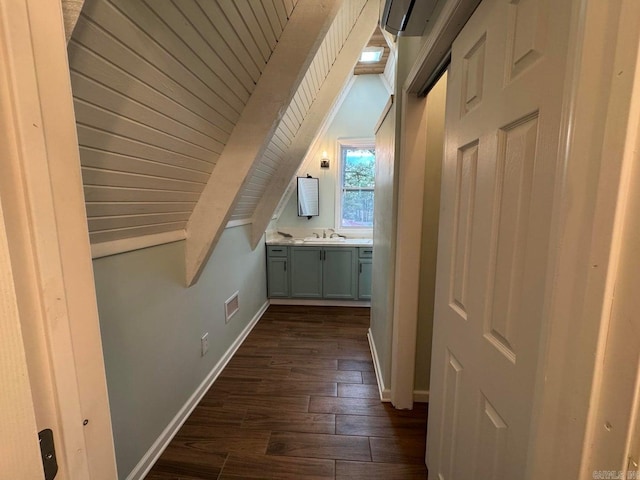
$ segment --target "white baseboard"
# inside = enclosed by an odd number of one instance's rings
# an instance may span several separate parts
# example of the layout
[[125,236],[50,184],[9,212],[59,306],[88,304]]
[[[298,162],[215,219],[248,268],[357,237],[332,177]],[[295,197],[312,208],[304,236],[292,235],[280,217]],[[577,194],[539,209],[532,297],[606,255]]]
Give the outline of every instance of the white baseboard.
[[[380,398],[382,402],[391,402],[391,393],[390,389],[385,387],[382,375],[382,371],[374,341],[372,336],[371,329],[369,329],[367,335],[374,365],[375,372],[378,384]],[[414,390],[413,395],[413,401],[417,403],[429,403],[429,390]]]
[[319,299],[321,300],[307,299],[288,299],[270,298],[270,304],[275,305],[287,305],[310,306],[331,306],[354,307],[371,307],[371,301],[349,300],[327,300]]
[[374,341],[372,336],[371,329],[368,329],[367,336],[371,352],[376,376],[378,385],[380,398],[382,402],[391,402],[391,393],[389,388],[385,388],[384,382],[382,377],[381,368],[377,352]]
[[177,433],[192,412],[217,378],[269,306],[268,300],[259,310],[209,373],[157,439],[133,470],[126,478],[126,480],[139,480],[144,478]]
[[413,398],[414,402],[419,403],[429,403],[429,390],[414,390],[413,394]]

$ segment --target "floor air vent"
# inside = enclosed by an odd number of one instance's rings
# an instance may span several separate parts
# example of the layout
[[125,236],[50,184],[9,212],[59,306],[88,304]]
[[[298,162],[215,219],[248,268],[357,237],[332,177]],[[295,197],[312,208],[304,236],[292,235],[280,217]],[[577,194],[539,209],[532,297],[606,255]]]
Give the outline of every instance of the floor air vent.
[[236,291],[230,298],[225,301],[225,322],[228,323],[233,316],[238,312],[239,308],[239,291]]

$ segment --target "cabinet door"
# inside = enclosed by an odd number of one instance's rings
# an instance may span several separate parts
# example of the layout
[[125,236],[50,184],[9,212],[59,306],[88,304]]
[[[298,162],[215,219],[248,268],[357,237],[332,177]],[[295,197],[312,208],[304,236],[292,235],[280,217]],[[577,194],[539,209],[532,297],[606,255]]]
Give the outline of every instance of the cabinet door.
[[291,247],[290,251],[291,257],[291,297],[296,298],[322,298],[322,247]]
[[371,298],[372,265],[372,260],[368,259],[359,259],[358,296],[359,300],[370,300]]
[[289,297],[289,283],[288,260],[286,256],[284,257],[269,257],[267,266],[268,272],[268,295],[270,298],[277,297]]
[[323,297],[327,299],[332,299],[351,300],[356,298],[357,290],[357,248],[335,247],[325,247],[323,257]]

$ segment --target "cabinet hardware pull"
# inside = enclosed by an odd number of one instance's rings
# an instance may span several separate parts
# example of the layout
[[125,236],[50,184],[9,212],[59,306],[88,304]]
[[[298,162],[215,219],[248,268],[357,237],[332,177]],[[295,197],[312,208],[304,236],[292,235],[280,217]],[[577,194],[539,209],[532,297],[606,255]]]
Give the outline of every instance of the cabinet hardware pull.
[[287,262],[285,259],[284,266],[284,270],[286,273],[287,269]]
[[281,252],[284,250],[280,249],[272,249],[273,252]]
[[359,272],[361,275],[362,271],[362,264],[360,264],[359,267]]
[[322,260],[322,251],[319,251],[319,258],[321,262]]

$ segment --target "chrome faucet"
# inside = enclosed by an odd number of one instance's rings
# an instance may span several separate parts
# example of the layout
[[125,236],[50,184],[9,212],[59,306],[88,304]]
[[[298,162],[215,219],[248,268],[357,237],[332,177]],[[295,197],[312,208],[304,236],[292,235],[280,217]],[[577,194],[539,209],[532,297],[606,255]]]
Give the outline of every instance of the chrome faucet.
[[326,238],[326,230],[323,229],[323,238]]
[[319,234],[315,232],[311,233],[317,238],[320,238]]

